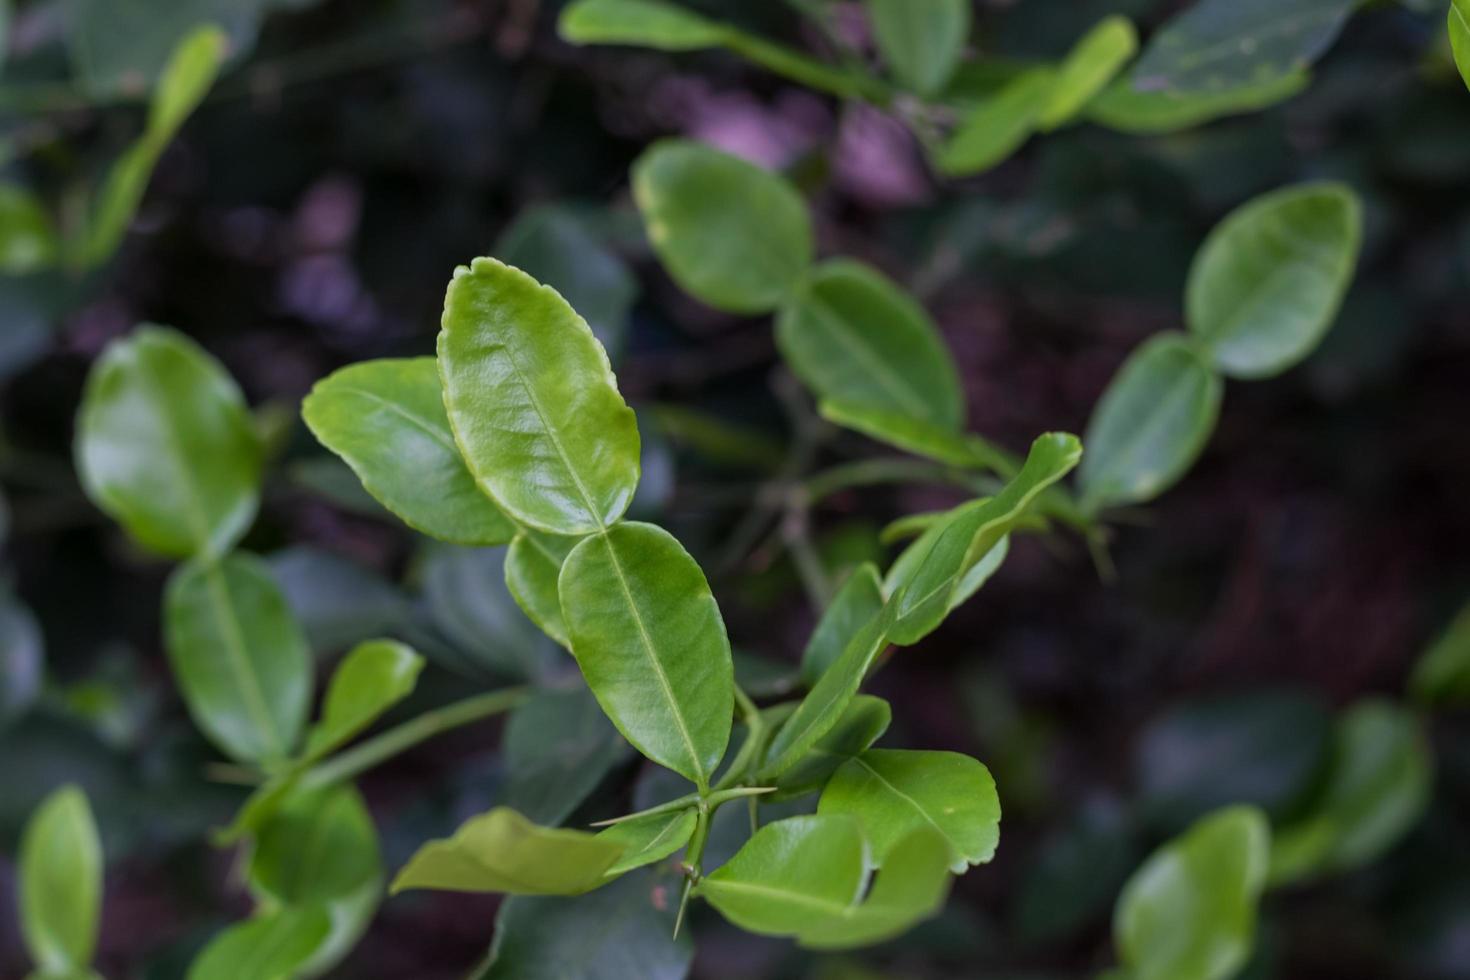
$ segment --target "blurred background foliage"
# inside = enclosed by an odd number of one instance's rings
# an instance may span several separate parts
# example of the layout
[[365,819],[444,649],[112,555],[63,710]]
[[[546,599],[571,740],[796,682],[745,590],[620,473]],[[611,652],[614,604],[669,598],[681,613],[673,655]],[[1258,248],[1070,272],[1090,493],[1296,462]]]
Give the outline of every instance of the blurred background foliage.
[[[750,690],[781,690],[814,618],[778,538],[742,541],[748,511],[781,467],[792,438],[769,325],[708,310],[679,292],[654,263],[627,195],[628,164],[654,138],[682,133],[790,173],[812,199],[822,253],[862,256],[917,291],[934,314],[963,371],[973,428],[1016,450],[1046,428],[1080,431],[1114,369],[1145,336],[1179,325],[1187,261],[1211,225],[1245,198],[1293,180],[1347,180],[1367,203],[1365,253],[1344,312],[1323,347],[1297,372],[1228,391],[1218,432],[1199,465],[1157,504],[1123,516],[1110,544],[1117,577],[1104,584],[1080,542],[1056,536],[1018,540],[999,575],[925,643],[892,659],[872,688],[891,702],[903,745],[974,753],[995,772],[1006,816],[996,864],[963,878],[942,917],[862,957],[819,957],[700,918],[695,977],[977,977],[1039,980],[1091,976],[1109,962],[1109,913],[1122,881],[1158,842],[1216,806],[1248,801],[1287,826],[1319,789],[1333,751],[1334,716],[1366,697],[1401,697],[1410,668],[1470,594],[1470,101],[1449,60],[1440,4],[1371,3],[1353,18],[1302,94],[1272,109],[1169,135],[1126,135],[1085,123],[1042,138],[979,179],[937,182],[903,126],[875,110],[815,95],[720,52],[683,55],[567,45],[555,36],[556,0],[32,0],[11,10],[0,94],[0,154],[6,183],[31,189],[66,232],[109,164],[142,129],[143,99],[177,39],[202,20],[226,27],[231,55],[220,81],[161,158],[142,208],[116,257],[91,271],[37,271],[24,254],[0,249],[0,478],[5,549],[0,597],[0,852],[12,856],[23,818],[50,787],[73,780],[91,795],[110,862],[98,969],[112,977],[175,978],[211,932],[250,907],[206,832],[228,818],[245,791],[217,778],[168,678],[157,617],[166,564],[139,554],[80,494],[68,450],[84,374],[103,344],[145,320],[177,326],[221,359],[244,388],[272,452],[262,517],[244,545],[267,555],[324,663],[354,641],[389,632],[413,643],[433,661],[402,717],[499,679],[566,674],[570,661],[523,619],[503,589],[500,551],[430,546],[386,516],[299,424],[298,401],[316,379],[346,362],[431,352],[449,272],[474,255],[493,254],[559,287],[602,336],[648,435],[637,513],[669,526],[709,570]],[[1436,756],[1433,800],[1408,837],[1368,868],[1270,893],[1251,979],[1332,980],[1470,977],[1470,718],[1445,710],[1428,719]],[[637,765],[597,714],[571,694],[513,726],[484,725],[432,742],[362,779],[390,867],[462,818],[508,799],[539,820],[567,818],[566,780],[592,796],[577,812],[607,811],[608,775]],[[418,894],[388,901],[336,977],[457,977],[485,955],[496,898]],[[987,0],[976,6],[977,49],[1006,59],[1056,58],[1099,17],[1122,12],[1148,31],[1181,5],[1164,0]],[[834,572],[885,551],[877,531],[894,516],[956,503],[947,490],[882,488],[841,491],[814,512],[821,557]],[[781,0],[691,0],[690,6],[803,48],[822,43]],[[9,858],[0,858],[0,977],[22,973]],[[826,432],[828,443],[870,453],[859,440]]]

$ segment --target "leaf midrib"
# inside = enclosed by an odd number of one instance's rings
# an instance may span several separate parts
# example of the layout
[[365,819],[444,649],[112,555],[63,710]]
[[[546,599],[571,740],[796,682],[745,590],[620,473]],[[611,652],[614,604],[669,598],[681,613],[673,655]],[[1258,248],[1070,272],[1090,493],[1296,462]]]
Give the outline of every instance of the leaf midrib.
[[216,606],[216,617],[221,629],[231,673],[235,674],[246,703],[247,710],[267,737],[270,752],[284,756],[286,750],[284,736],[279,730],[267,704],[257,676],[251,668],[242,627],[232,605],[221,565],[213,561],[202,568],[212,603]]
[[907,803],[916,811],[937,831],[947,839],[951,839],[949,833],[933,819],[925,808],[915,799],[885,777],[860,755],[852,757],[854,761],[868,772],[880,783],[894,794]]

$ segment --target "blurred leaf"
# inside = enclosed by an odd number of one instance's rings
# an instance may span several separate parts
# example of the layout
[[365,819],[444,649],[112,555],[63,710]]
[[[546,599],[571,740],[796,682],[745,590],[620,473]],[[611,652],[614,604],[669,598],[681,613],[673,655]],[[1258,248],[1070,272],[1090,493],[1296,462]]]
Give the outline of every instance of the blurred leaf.
[[292,753],[306,718],[313,686],[307,642],[266,565],[256,557],[240,552],[215,561],[193,561],[179,567],[170,578],[165,597],[165,642],[175,678],[196,725],[224,753],[242,762],[267,763],[283,760]]
[[558,587],[574,654],[592,692],[619,730],[643,755],[687,777],[703,790],[724,754],[729,738],[733,708],[733,668],[723,618],[700,567],[674,537],[654,524],[622,523],[579,544],[565,560]]
[[658,898],[659,886],[648,875],[630,875],[589,894],[573,898],[515,896],[503,903],[497,916],[488,967],[475,975],[475,980],[618,980],[684,980],[694,956],[688,931],[674,940],[672,904]]
[[616,824],[600,832],[598,836],[604,840],[621,844],[624,849],[623,856],[605,873],[610,877],[615,877],[633,869],[660,861],[670,856],[688,843],[697,824],[697,814],[693,808],[662,814],[657,814]]
[[[549,648],[531,622],[523,615],[506,587],[505,548],[472,549],[438,545],[429,551],[423,570],[423,588],[430,620],[457,651],[481,671],[521,679],[534,679],[544,676],[552,664]],[[418,647],[432,655],[432,648]]]
[[53,222],[41,203],[30,191],[16,184],[6,182],[0,184],[0,273],[7,275],[25,275],[55,264],[58,258],[59,246]]
[[308,545],[295,545],[273,553],[267,558],[271,573],[314,650],[321,652],[342,650],[365,640],[397,631],[404,625],[410,613],[407,597],[395,586],[372,570],[339,555]]
[[1037,67],[1018,75],[992,96],[970,111],[934,156],[934,166],[944,175],[954,177],[975,175],[990,169],[1007,158],[1022,146],[1035,130],[1041,115],[1049,105],[1054,90],[1055,70],[1048,67]]
[[972,14],[969,0],[933,0],[916,4],[913,0],[866,0],[866,7],[879,52],[894,75],[904,86],[923,96],[933,96],[943,88],[960,60],[968,39]]
[[1248,82],[1259,84],[1305,69],[1331,45],[1359,0],[1209,0],[1200,0],[1163,25],[1151,38],[1135,69],[1135,85],[1142,91],[1165,90],[1188,93],[1217,93]]
[[827,420],[899,449],[949,465],[967,468],[993,466],[1000,458],[996,450],[977,436],[959,433],[905,414],[847,402],[822,399],[819,404],[819,414]]
[[1455,63],[1466,85],[1470,88],[1470,0],[1451,0],[1448,16],[1448,31]]
[[324,976],[348,955],[373,922],[384,892],[384,879],[380,863],[378,873],[355,891],[325,904],[330,930],[311,955],[297,969],[297,975],[303,978]]
[[464,458],[480,485],[514,521],[548,532],[573,535],[590,533],[618,520],[630,504],[639,477],[639,442],[635,417],[619,393],[606,354],[584,321],[562,298],[524,273],[485,257],[457,269],[448,291],[438,349],[448,415]]
[[780,466],[784,458],[784,452],[780,444],[763,432],[739,426],[681,405],[659,404],[644,409],[669,439],[678,446],[690,448],[708,462],[738,468],[773,470]]
[[339,370],[317,383],[302,403],[302,417],[318,440],[348,463],[369,493],[411,527],[436,539],[464,545],[491,545],[508,543],[517,530],[478,485],[460,455],[444,408],[443,391],[434,357],[361,362]]
[[1133,24],[1126,17],[1110,16],[1096,25],[1077,42],[1057,70],[1050,97],[1037,119],[1039,128],[1050,131],[1074,118],[1113,78],[1137,50],[1138,40]]
[[798,937],[802,944],[814,949],[838,950],[870,945],[896,937],[917,923],[941,912],[952,881],[946,865],[951,853],[943,835],[928,827],[919,827],[891,848],[887,865],[878,875],[876,881],[861,901],[824,920],[811,924]]
[[422,657],[409,647],[396,641],[378,639],[362,643],[356,647],[339,663],[328,684],[319,720],[308,733],[305,751],[307,757],[318,758],[348,742],[394,705],[406,698],[413,690],[424,662]]
[[1295,365],[1314,350],[1331,324],[1351,280],[1362,235],[1361,205],[1351,190],[1339,183],[1312,183],[1286,188],[1254,199],[1230,214],[1212,231],[1193,261],[1186,292],[1188,328],[1206,344],[1217,369],[1232,377],[1250,379],[1273,376]]
[[297,907],[345,898],[379,877],[382,869],[375,826],[357,790],[349,785],[340,785],[296,794],[279,807],[261,827],[251,854],[248,874],[250,883],[284,905]]
[[1137,844],[1121,807],[1113,805],[1083,807],[1075,822],[1044,840],[1024,877],[1014,909],[1014,926],[1023,942],[1044,947],[1063,942],[1101,915],[1109,906],[1138,861]]
[[297,975],[302,966],[310,961],[332,933],[332,921],[324,906],[313,905],[302,907],[280,907],[260,914],[252,920],[235,925],[219,933],[201,952],[190,967],[186,980],[276,980]]
[[1084,439],[1088,450],[1079,474],[1084,509],[1095,511],[1110,505],[1148,502],[1173,485],[1198,458],[1215,427],[1224,386],[1192,338],[1172,332],[1156,335],[1134,351],[1112,379],[1095,408]]
[[[710,306],[732,313],[761,314],[773,310],[797,287],[813,258],[813,233],[804,201],[792,186],[782,178],[740,158],[688,140],[663,140],[646,149],[632,167],[632,186],[649,238],[668,272],[681,287]],[[740,208],[728,207],[730,201],[740,201]]]
[[549,637],[563,647],[571,649],[558,591],[558,578],[565,559],[580,539],[522,530],[512,542],[506,554],[504,567],[506,586],[510,594],[525,615]]
[[953,359],[925,310],[906,292],[871,267],[850,259],[832,259],[816,266],[783,304],[776,325],[776,340],[787,365],[822,399],[917,419],[949,431],[960,430],[965,416],[964,396]]
[[877,567],[866,562],[851,573],[836,594],[813,631],[802,656],[801,675],[803,683],[809,687],[815,684],[839,657],[852,639],[881,609],[884,599],[881,579]]
[[573,895],[592,890],[604,882],[604,873],[620,858],[625,846],[580,831],[545,828],[534,824],[510,808],[500,807],[467,821],[448,840],[434,840],[422,845],[393,881],[391,892],[421,888],[479,892],[501,892],[520,895]]
[[504,798],[506,803],[532,821],[550,826],[560,825],[587,798],[612,769],[629,757],[628,748],[586,688],[580,687],[566,691],[540,690],[511,714],[505,730],[502,749],[508,779]]
[[96,826],[86,795],[75,786],[66,786],[50,794],[29,819],[21,842],[17,868],[21,933],[28,951],[41,974],[71,975],[85,973],[96,945],[102,893],[103,857]]
[[40,695],[44,665],[44,645],[39,625],[30,610],[6,589],[0,587],[0,731],[23,715]]
[[677,4],[648,0],[579,0],[565,7],[559,22],[559,30],[563,38],[574,44],[621,44],[670,51],[695,50],[722,45],[726,36],[725,27]]
[[324,454],[294,461],[286,468],[292,484],[322,498],[348,513],[372,518],[387,519],[392,516],[365,490],[356,474],[336,456]]
[[109,345],[90,371],[79,415],[76,454],[80,480],[93,502],[121,524],[142,546],[172,557],[218,557],[233,547],[254,519],[259,499],[260,450],[241,392],[220,364],[182,334],[160,327],[143,327]]
[[92,97],[103,98],[144,92],[166,74],[168,64],[180,46],[203,24],[216,24],[224,30],[219,42],[222,55],[227,47],[240,54],[253,40],[258,19],[271,0],[165,0],[142,7],[102,0],[73,0],[67,5],[71,24],[67,36],[72,63],[82,88]]
[[1408,710],[1387,701],[1364,701],[1343,712],[1336,723],[1333,752],[1325,779],[1300,816],[1278,831],[1271,855],[1271,883],[1276,886],[1327,872],[1350,870],[1374,861],[1394,846],[1421,818],[1429,802],[1433,772],[1431,749],[1418,721]]
[[1199,821],[1189,831],[1155,851],[1131,877],[1119,897],[1114,924],[1115,943],[1130,980],[1227,980],[1246,964],[1255,941],[1257,905],[1265,883],[1270,847],[1270,832],[1264,815],[1251,807],[1229,807]]
[[772,802],[805,795],[821,789],[839,768],[868,749],[887,729],[891,722],[891,707],[883,699],[869,695],[858,694],[851,699],[835,724],[798,760],[776,778],[777,792],[768,797]]
[[1409,689],[1415,700],[1421,704],[1454,707],[1470,704],[1470,605],[1466,605],[1440,636],[1417,660],[1409,680]]
[[1143,91],[1138,88],[1135,75],[1132,71],[1114,81],[1086,106],[1083,111],[1088,120],[1124,133],[1143,134],[1167,133],[1192,128],[1222,117],[1253,112],[1287,101],[1303,91],[1311,82],[1311,74],[1304,69],[1258,82],[1244,81],[1216,92],[1179,93],[1167,90]]

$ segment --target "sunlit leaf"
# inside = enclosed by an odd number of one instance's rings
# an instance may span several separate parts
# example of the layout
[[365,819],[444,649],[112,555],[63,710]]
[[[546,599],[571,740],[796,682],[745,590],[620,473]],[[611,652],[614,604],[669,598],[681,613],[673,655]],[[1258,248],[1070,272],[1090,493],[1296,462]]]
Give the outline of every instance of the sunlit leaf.
[[34,962],[42,974],[67,976],[84,973],[95,949],[102,893],[103,857],[94,818],[85,793],[73,785],[54,791],[40,804],[27,823],[20,844],[17,872],[21,935]]
[[1109,82],[1137,50],[1137,34],[1131,22],[1126,17],[1112,16],[1101,21],[1077,42],[1058,68],[1048,101],[1039,114],[1038,125],[1044,130],[1054,129],[1076,116]]
[[941,90],[959,61],[968,38],[971,20],[971,5],[968,0],[928,0],[924,2],[909,0],[866,0],[866,7],[878,48],[889,68],[901,83],[921,95],[932,96]]
[[777,790],[770,798],[773,802],[818,791],[843,764],[867,750],[887,729],[891,721],[891,708],[884,699],[859,693],[849,702],[836,723],[806,751],[804,755],[778,776],[775,782]]
[[329,682],[323,701],[320,719],[308,734],[305,751],[309,757],[318,757],[344,744],[369,726],[373,721],[412,692],[424,661],[414,650],[397,641],[378,639],[359,644],[341,661]]

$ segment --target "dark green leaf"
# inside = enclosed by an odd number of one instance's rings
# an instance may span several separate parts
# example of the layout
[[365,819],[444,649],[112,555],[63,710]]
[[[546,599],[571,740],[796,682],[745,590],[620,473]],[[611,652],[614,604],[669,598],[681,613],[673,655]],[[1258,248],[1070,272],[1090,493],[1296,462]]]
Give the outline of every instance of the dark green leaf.
[[521,610],[549,637],[564,647],[570,647],[558,592],[558,580],[562,566],[567,556],[580,539],[522,530],[512,542],[506,554],[504,568],[507,589]]
[[483,257],[456,271],[448,290],[438,348],[447,412],[465,461],[483,489],[516,521],[553,533],[578,536],[617,522],[633,498],[639,474],[639,442],[635,417],[619,393],[606,354],[585,322],[559,295],[522,272]]
[[504,796],[506,803],[533,821],[548,825],[559,825],[587,798],[609,772],[629,756],[627,747],[589,692],[580,686],[575,690],[538,692],[511,714],[502,744],[508,780]]
[[1064,941],[1092,922],[1101,918],[1140,859],[1131,826],[1122,807],[1108,802],[1086,806],[1074,823],[1044,841],[1025,875],[1015,907],[1014,928],[1023,942],[1044,948]]
[[867,750],[887,729],[891,721],[890,705],[880,698],[869,695],[858,694],[850,701],[835,725],[808,750],[800,759],[776,779],[777,792],[768,797],[772,802],[804,795],[821,789],[832,775],[846,762]]
[[55,791],[44,800],[28,821],[21,841],[17,867],[20,926],[25,944],[40,973],[67,975],[84,972],[91,959],[96,944],[102,892],[103,857],[94,819],[85,794],[73,785]]
[[89,375],[79,416],[76,455],[81,481],[92,501],[123,525],[138,542],[152,550],[174,557],[223,555],[242,536],[257,512],[261,466],[260,449],[241,393],[222,366],[185,336],[165,328],[143,327],[106,348]]
[[1122,132],[1139,134],[1166,133],[1191,128],[1222,117],[1257,111],[1290,99],[1305,89],[1312,79],[1307,71],[1297,71],[1261,82],[1246,82],[1215,92],[1178,93],[1166,90],[1141,92],[1137,87],[1135,75],[1131,72],[1117,79],[1085,107],[1084,113],[1090,121]]
[[[665,267],[682,288],[711,306],[734,313],[759,314],[774,310],[801,280],[813,259],[813,234],[805,204],[790,183],[749,162],[698,143],[682,140],[662,140],[645,151],[633,165],[631,186],[650,240]],[[732,201],[740,201],[738,209],[727,206]]]
[[458,654],[469,660],[472,671],[532,680],[547,673],[553,651],[516,604],[507,587],[506,549],[471,549],[439,545],[430,552],[422,572],[429,617]]
[[619,730],[643,754],[704,788],[723,755],[729,738],[733,705],[733,666],[724,624],[704,573],[672,535],[650,524],[625,523],[583,541],[568,556],[561,572],[559,594],[575,656],[593,693]]
[[350,785],[341,785],[297,794],[283,803],[261,827],[250,859],[248,876],[253,885],[286,906],[301,906],[344,899],[380,877],[382,872],[376,829],[358,791]]
[[314,650],[318,652],[336,652],[371,638],[398,631],[410,617],[409,600],[396,586],[372,570],[339,555],[308,545],[296,545],[271,554],[268,559],[271,571]]
[[866,0],[866,6],[878,48],[889,68],[900,82],[920,95],[933,96],[942,89],[958,63],[968,39],[971,20],[971,5],[968,0],[928,0],[924,2],[909,0]]
[[284,907],[262,913],[252,920],[233,926],[217,935],[196,958],[189,969],[187,980],[277,980],[298,975],[301,968],[312,959],[331,934],[333,922],[324,906],[315,905],[304,907]]
[[1137,34],[1131,22],[1125,17],[1113,16],[1105,19],[1092,28],[1072,49],[1057,70],[1050,97],[1039,115],[1038,126],[1044,130],[1052,130],[1075,117],[1112,79],[1137,50]]
[[12,183],[0,183],[0,273],[7,275],[25,275],[55,264],[58,258],[59,245],[53,222],[40,202],[29,190]]
[[0,731],[26,712],[40,694],[44,664],[44,650],[42,634],[34,615],[8,589],[0,588]]
[[623,822],[602,831],[598,836],[604,840],[617,843],[624,848],[623,855],[606,873],[610,878],[622,874],[630,870],[660,861],[670,856],[688,843],[697,823],[697,815],[694,809],[690,808]]
[[1419,656],[1409,680],[1409,689],[1416,700],[1423,704],[1454,706],[1470,703],[1470,605],[1466,605],[1431,647]]
[[307,756],[317,758],[341,746],[368,727],[377,718],[412,692],[424,661],[414,650],[396,641],[379,639],[365,642],[353,649],[339,664],[328,685],[321,711],[321,718],[308,734],[305,751]]
[[1023,145],[1036,129],[1040,116],[1051,100],[1055,78],[1055,69],[1042,67],[1025,71],[968,113],[948,140],[938,150],[933,163],[941,173],[953,177],[972,175],[988,170],[1003,161]]
[[881,578],[875,565],[866,562],[852,572],[834,597],[815,628],[803,654],[801,665],[802,680],[809,687],[816,683],[841,654],[854,635],[878,613],[884,602]]

